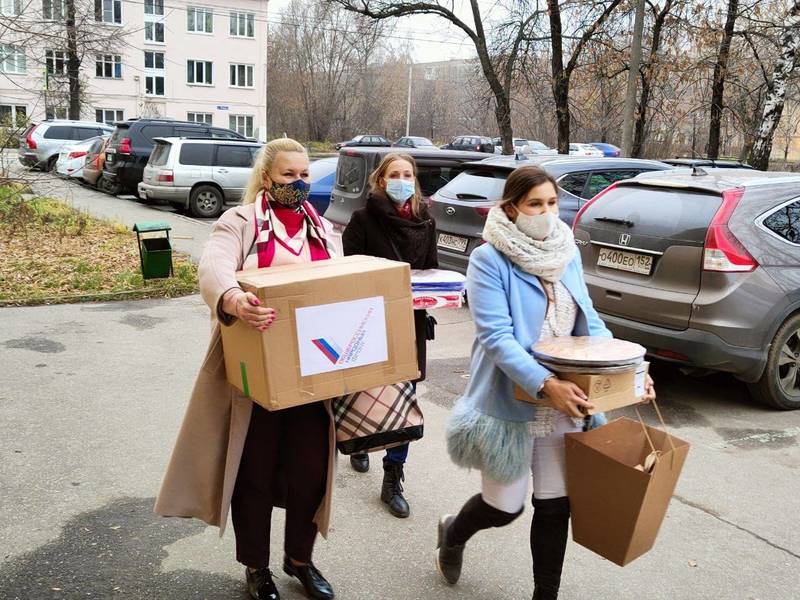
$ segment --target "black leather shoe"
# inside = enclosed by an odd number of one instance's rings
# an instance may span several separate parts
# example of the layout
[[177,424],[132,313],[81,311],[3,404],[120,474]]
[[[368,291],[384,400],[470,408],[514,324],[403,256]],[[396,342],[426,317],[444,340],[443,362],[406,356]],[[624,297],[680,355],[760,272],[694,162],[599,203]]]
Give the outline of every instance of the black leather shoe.
[[284,559],[283,569],[285,573],[298,579],[303,586],[308,597],[318,600],[328,600],[334,598],[334,593],[330,584],[315,566],[311,563],[301,566],[294,565],[287,555]]
[[410,507],[403,495],[403,488],[401,483],[404,479],[404,474],[403,465],[398,463],[384,463],[384,475],[381,492],[381,500],[388,505],[389,510],[392,515],[399,518],[407,518],[410,514]]
[[246,578],[249,595],[255,600],[279,600],[280,596],[272,578],[272,574],[269,568],[266,567],[253,571],[246,567]]
[[460,576],[462,568],[463,560],[464,545],[447,545],[447,530],[455,519],[454,515],[445,515],[439,520],[438,527],[436,561],[437,570],[446,582],[451,585],[456,584]]
[[369,455],[365,453],[363,454],[350,454],[350,462],[351,466],[355,471],[360,473],[364,473],[368,471],[370,466],[369,459]]

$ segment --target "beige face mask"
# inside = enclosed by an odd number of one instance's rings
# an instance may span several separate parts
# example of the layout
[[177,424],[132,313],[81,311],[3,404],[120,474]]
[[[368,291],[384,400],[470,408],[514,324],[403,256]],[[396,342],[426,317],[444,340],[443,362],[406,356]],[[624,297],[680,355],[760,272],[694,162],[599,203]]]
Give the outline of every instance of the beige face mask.
[[543,240],[550,236],[557,224],[558,216],[550,211],[537,215],[528,215],[518,211],[515,223],[517,227],[522,233],[535,240]]

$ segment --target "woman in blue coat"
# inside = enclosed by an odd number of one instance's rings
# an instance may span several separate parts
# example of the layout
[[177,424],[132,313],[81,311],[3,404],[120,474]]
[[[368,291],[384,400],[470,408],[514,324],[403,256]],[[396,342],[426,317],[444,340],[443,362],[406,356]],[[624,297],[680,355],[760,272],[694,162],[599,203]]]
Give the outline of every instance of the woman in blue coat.
[[[581,261],[571,229],[558,218],[557,185],[553,177],[534,165],[517,168],[508,178],[500,204],[489,212],[483,234],[486,243],[472,253],[467,273],[467,290],[477,335],[472,350],[470,383],[451,414],[447,432],[448,450],[456,465],[482,471],[481,493],[469,499],[456,516],[444,515],[438,524],[437,569],[448,583],[456,584],[461,572],[464,544],[479,530],[508,525],[522,513],[532,472],[534,509],[530,541],[533,560],[534,600],[553,600],[557,598],[566,546],[570,510],[565,481],[564,433],[582,431],[584,410],[593,408],[578,385],[558,378],[535,360],[529,350],[537,341],[556,336],[612,336],[594,309],[583,278]],[[514,382],[532,396],[549,399],[547,407],[514,399]],[[648,378],[645,402],[655,397],[652,381]]]

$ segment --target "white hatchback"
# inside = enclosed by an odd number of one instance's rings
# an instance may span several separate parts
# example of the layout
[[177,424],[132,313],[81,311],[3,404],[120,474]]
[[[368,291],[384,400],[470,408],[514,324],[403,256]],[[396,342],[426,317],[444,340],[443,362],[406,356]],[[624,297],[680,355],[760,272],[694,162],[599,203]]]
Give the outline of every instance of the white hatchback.
[[97,141],[110,136],[97,136],[64,147],[60,150],[56,164],[56,171],[60,176],[67,177],[82,178],[87,156],[91,148]]
[[569,143],[569,156],[577,156],[596,157],[600,158],[604,157],[603,151],[589,144],[581,143]]

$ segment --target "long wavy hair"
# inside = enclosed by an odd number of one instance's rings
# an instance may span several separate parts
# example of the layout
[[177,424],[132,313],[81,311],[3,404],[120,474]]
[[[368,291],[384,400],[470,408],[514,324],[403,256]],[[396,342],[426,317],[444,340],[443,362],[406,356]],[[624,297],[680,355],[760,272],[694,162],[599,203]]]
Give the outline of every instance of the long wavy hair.
[[378,166],[370,175],[368,181],[370,187],[370,191],[374,193],[378,190],[385,192],[385,187],[380,184],[381,180],[384,179],[389,166],[394,160],[403,160],[409,162],[412,166],[415,182],[415,190],[411,200],[411,204],[412,212],[415,217],[419,217],[421,212],[422,196],[417,175],[417,166],[415,161],[412,156],[402,153],[393,152],[386,155],[381,161]]
[[258,152],[252,172],[243,196],[242,203],[247,204],[254,203],[257,196],[264,188],[264,177],[267,176],[278,154],[282,152],[299,152],[307,155],[306,149],[300,143],[293,139],[289,138],[278,138],[265,144]]

